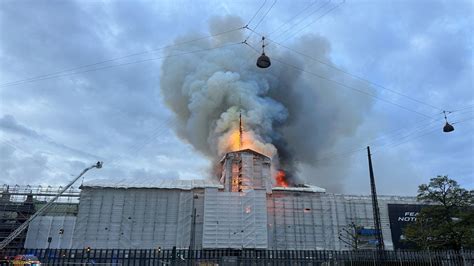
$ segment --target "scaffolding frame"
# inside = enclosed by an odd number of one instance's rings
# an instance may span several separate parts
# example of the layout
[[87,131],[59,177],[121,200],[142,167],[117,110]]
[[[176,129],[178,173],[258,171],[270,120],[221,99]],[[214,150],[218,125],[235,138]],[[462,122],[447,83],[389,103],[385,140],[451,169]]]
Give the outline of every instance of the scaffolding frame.
[[[7,238],[13,232],[32,216],[35,212],[43,206],[51,199],[56,196],[64,188],[61,186],[56,187],[50,186],[14,185],[12,186],[5,184],[0,187],[0,242]],[[57,202],[43,215],[76,215],[79,203],[80,189],[72,187],[59,197]],[[27,229],[6,246],[6,248],[23,248],[27,234]]]

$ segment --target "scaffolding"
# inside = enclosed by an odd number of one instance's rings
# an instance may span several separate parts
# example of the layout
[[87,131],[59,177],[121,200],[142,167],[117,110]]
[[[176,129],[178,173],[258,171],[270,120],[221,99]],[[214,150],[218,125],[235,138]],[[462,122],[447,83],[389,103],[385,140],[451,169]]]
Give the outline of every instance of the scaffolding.
[[[345,245],[338,237],[342,229],[353,223],[360,227],[373,231],[373,217],[370,196],[360,195],[345,195],[328,193],[300,192],[293,190],[275,189],[272,194],[267,196],[268,228],[269,249],[290,250],[311,250],[316,249],[347,250],[352,248]],[[417,204],[416,197],[378,196],[381,216],[381,232],[386,240],[388,249],[393,249],[390,225],[388,214],[388,204],[398,203]],[[374,241],[375,237],[370,236],[366,239],[369,243],[360,247],[364,249],[375,249]]]
[[269,194],[271,191],[271,159],[264,155],[249,149],[248,149],[227,153],[221,161],[221,169],[222,173],[220,182],[224,184],[224,191],[231,192],[244,192],[251,189],[266,189]]
[[[13,202],[24,202],[28,195],[32,195],[36,201],[47,201],[51,198],[55,196],[62,190],[63,186],[45,186],[39,185],[35,186],[27,185],[18,185],[10,186],[12,185],[3,184],[0,188],[0,193],[1,197],[9,197],[9,200]],[[71,186],[65,193],[60,196],[56,202],[69,203],[79,203],[79,196],[81,190],[77,187]]]
[[[28,185],[24,186],[16,185],[13,186],[5,185],[0,186],[0,241],[2,241],[27,220],[50,199],[58,194],[62,187],[42,186],[32,186]],[[44,214],[50,216],[73,216],[77,215],[80,191],[78,188],[72,187],[63,194],[49,211]],[[27,234],[26,229],[5,248],[23,248]]]

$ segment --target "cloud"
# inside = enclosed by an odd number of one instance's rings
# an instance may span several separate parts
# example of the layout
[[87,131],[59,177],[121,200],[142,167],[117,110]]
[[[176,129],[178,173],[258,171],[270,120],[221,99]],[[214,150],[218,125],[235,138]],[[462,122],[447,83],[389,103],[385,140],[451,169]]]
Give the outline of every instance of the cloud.
[[1,129],[15,134],[19,134],[24,135],[28,137],[31,137],[36,138],[40,136],[37,132],[17,123],[17,122],[13,116],[7,114],[0,118],[0,127]]
[[[99,159],[105,160],[104,168],[87,174],[86,178],[125,177],[140,175],[172,176],[179,178],[206,178],[210,162],[190,145],[180,140],[171,129],[170,119],[174,115],[165,107],[160,90],[160,59],[70,75],[12,86],[0,86],[1,170],[3,183],[64,184],[84,168]],[[444,109],[457,109],[474,104],[472,55],[473,7],[469,1],[393,2],[347,2],[284,44],[331,61],[350,72]],[[228,13],[242,18],[245,25],[261,3],[221,2],[199,3],[167,1],[102,2],[58,1],[4,1],[0,10],[0,30],[5,38],[0,42],[1,84],[135,53],[141,54],[103,64],[107,66],[163,56],[163,51],[157,49],[190,32],[199,38],[208,34],[207,23],[220,24],[211,17]],[[303,99],[301,109],[314,104],[322,108],[318,114],[334,122],[320,123],[318,119],[304,124],[304,119],[295,120],[296,127],[331,131],[357,127],[338,139],[319,134],[305,141],[309,144],[300,154],[307,154],[316,142],[321,152],[315,157],[303,156],[309,166],[302,170],[302,178],[336,190],[343,188],[346,193],[367,193],[366,157],[363,150],[353,154],[331,157],[370,145],[380,149],[374,160],[380,192],[395,194],[416,190],[417,185],[438,174],[447,174],[461,181],[462,185],[473,187],[473,123],[468,121],[458,124],[453,134],[434,134],[416,138],[398,146],[380,146],[380,143],[396,143],[403,135],[429,120],[397,107],[375,100],[361,118],[340,123],[353,113],[337,112],[340,103],[347,109],[358,110],[366,108],[357,104],[370,100],[350,91],[335,89],[328,92],[328,100],[316,91],[312,92],[314,98]],[[277,3],[256,30],[266,33],[273,31],[309,3],[283,1]],[[373,86],[379,96],[423,113],[438,117],[439,111]],[[316,71],[324,71],[321,66],[307,58],[290,53],[285,58],[306,64]],[[326,86],[314,78],[302,77],[301,88]],[[455,121],[472,117],[472,111],[449,115]],[[382,142],[370,143],[373,139],[399,129]],[[339,166],[341,179],[333,178],[332,164]],[[252,62],[256,59],[250,50],[242,54]],[[249,41],[258,47],[259,36],[254,34]],[[342,74],[333,77],[346,82],[352,80]],[[304,43],[314,43],[318,50],[306,47]],[[268,50],[270,57],[280,55],[280,51],[273,54],[269,45]],[[187,47],[179,47],[175,52],[187,51]],[[350,83],[355,86],[369,86],[363,83]],[[335,100],[340,102],[334,107],[329,104]],[[290,28],[289,33],[296,32],[299,28]]]

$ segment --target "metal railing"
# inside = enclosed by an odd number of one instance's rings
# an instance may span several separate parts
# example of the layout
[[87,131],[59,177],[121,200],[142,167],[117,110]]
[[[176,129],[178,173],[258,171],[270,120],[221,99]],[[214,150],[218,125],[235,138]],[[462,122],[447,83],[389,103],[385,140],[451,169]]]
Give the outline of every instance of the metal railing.
[[427,252],[401,251],[344,251],[312,250],[229,250],[225,249],[219,250],[165,250],[151,249],[145,250],[119,249],[64,249],[8,249],[0,251],[0,258],[10,257],[21,254],[33,254],[45,265],[170,265],[174,266],[183,265],[200,265],[204,266],[227,265],[290,265],[353,266],[376,266],[381,265],[394,266],[411,265],[434,266],[449,266],[474,265],[474,251],[463,251],[459,252],[449,251]]

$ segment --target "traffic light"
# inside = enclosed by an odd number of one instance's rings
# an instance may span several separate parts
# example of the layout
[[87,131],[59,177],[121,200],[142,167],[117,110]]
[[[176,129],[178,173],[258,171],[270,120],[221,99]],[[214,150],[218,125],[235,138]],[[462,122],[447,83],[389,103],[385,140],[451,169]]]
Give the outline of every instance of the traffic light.
[[88,246],[87,248],[86,246],[86,252],[89,253],[90,253],[91,249],[92,248]]

